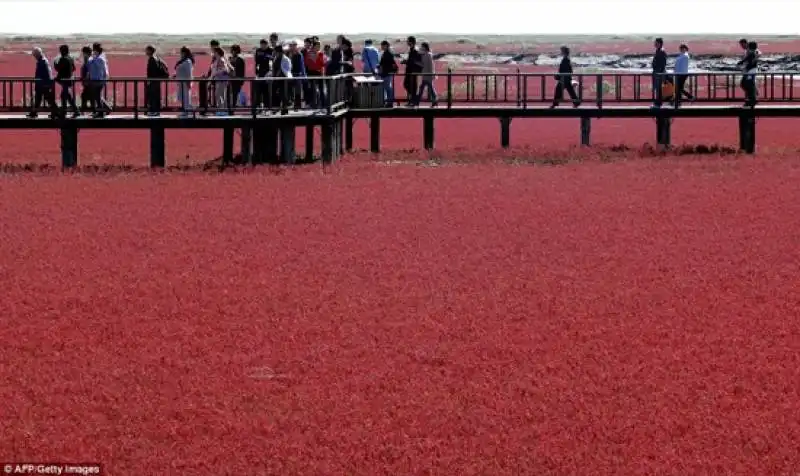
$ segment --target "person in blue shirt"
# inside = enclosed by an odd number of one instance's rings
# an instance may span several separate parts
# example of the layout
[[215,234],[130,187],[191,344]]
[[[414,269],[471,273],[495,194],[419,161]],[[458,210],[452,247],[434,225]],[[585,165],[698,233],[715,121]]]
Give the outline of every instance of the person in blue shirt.
[[34,103],[28,117],[33,118],[38,117],[38,110],[44,101],[51,111],[50,117],[55,118],[60,117],[57,106],[55,102],[54,85],[54,81],[49,62],[45,57],[41,48],[37,47],[33,49],[32,54],[36,61],[35,75],[34,80]]
[[361,55],[363,73],[371,75],[378,75],[380,63],[380,53],[373,45],[373,40],[367,39],[365,42]]
[[693,101],[694,97],[690,92],[686,90],[685,86],[689,76],[690,59],[688,46],[685,44],[681,44],[679,48],[680,53],[676,58],[674,69],[676,79],[675,94],[679,97],[685,97],[688,101]]

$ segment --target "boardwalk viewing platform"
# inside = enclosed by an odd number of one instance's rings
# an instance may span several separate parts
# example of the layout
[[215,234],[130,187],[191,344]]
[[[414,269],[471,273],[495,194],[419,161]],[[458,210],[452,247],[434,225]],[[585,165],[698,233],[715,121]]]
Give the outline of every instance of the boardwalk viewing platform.
[[[499,74],[458,73],[450,71],[438,76],[439,99],[437,108],[425,103],[417,107],[384,107],[383,86],[379,80],[365,81],[358,75],[300,79],[247,79],[241,83],[247,102],[241,104],[229,97],[225,108],[198,108],[197,90],[208,87],[208,81],[193,81],[192,108],[188,114],[184,111],[179,92],[186,83],[176,80],[149,80],[141,78],[114,78],[106,83],[103,94],[113,113],[101,119],[88,116],[48,118],[49,111],[42,107],[38,118],[29,118],[35,98],[35,81],[25,78],[0,78],[0,129],[56,129],[61,133],[62,166],[71,168],[78,164],[78,136],[81,129],[146,129],[150,131],[151,167],[165,167],[165,129],[215,129],[224,131],[222,148],[223,164],[233,160],[235,130],[241,130],[242,159],[253,164],[295,160],[295,136],[298,128],[304,129],[306,139],[305,158],[320,157],[325,164],[353,147],[353,120],[364,119],[369,121],[371,152],[380,152],[381,121],[399,118],[420,118],[422,122],[424,149],[435,148],[435,119],[454,118],[497,118],[499,123],[499,143],[503,148],[511,145],[510,125],[512,120],[527,118],[577,118],[581,145],[591,145],[591,121],[606,118],[654,118],[656,142],[667,148],[671,143],[671,122],[683,118],[739,118],[739,149],[749,153],[755,152],[756,120],[763,117],[800,117],[800,73],[776,72],[758,74],[758,104],[754,107],[743,107],[744,94],[739,86],[740,74],[724,73],[693,73],[688,79],[686,89],[695,99],[686,102],[677,94],[662,98],[662,107],[652,107],[658,92],[652,87],[656,82],[652,74],[630,73],[575,74],[571,78],[581,106],[574,108],[567,96],[558,108],[551,108],[558,79],[552,74],[507,73]],[[315,155],[314,138],[317,127],[322,134],[321,150]],[[81,97],[83,85],[76,83],[73,88],[77,98]],[[313,96],[313,101],[298,101],[301,93]],[[403,104],[409,99],[397,94],[396,103]],[[671,76],[658,77],[658,83],[669,81]],[[396,77],[396,86],[400,86],[403,77]],[[59,96],[61,86],[56,85],[55,97]]]

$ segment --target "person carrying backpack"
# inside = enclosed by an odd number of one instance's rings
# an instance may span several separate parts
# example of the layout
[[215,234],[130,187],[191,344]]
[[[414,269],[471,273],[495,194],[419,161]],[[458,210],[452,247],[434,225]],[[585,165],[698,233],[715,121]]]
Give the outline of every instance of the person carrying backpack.
[[165,62],[157,55],[155,47],[151,45],[146,47],[145,52],[148,59],[146,76],[148,80],[146,84],[145,95],[147,106],[147,116],[156,116],[160,115],[163,84],[167,84],[162,80],[170,78],[169,69]]
[[394,53],[391,49],[389,42],[384,40],[381,44],[382,53],[380,59],[378,69],[378,74],[383,82],[384,100],[385,107],[394,107],[395,100],[394,91],[394,78],[399,69]]

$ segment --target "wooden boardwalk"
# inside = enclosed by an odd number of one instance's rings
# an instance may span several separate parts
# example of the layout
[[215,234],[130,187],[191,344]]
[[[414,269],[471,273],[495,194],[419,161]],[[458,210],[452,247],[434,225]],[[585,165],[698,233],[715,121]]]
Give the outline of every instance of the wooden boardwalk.
[[232,160],[235,131],[240,129],[244,159],[256,163],[271,162],[280,157],[289,162],[294,160],[295,137],[298,128],[305,128],[307,160],[314,154],[315,128],[320,128],[322,138],[321,159],[329,163],[353,147],[354,120],[368,119],[370,134],[370,151],[380,152],[381,121],[399,118],[421,118],[423,133],[423,148],[434,149],[435,120],[449,118],[494,118],[499,120],[500,145],[506,149],[511,144],[510,123],[516,118],[579,118],[581,145],[591,145],[591,123],[593,119],[614,118],[622,119],[645,118],[654,119],[656,143],[667,148],[671,143],[671,122],[677,118],[739,118],[740,149],[749,153],[755,152],[756,119],[764,117],[800,117],[800,105],[772,104],[759,105],[753,108],[734,105],[685,104],[678,108],[666,105],[660,108],[644,105],[609,105],[600,107],[590,103],[575,108],[566,103],[557,109],[542,105],[523,107],[492,105],[405,107],[366,109],[339,109],[331,112],[320,110],[291,110],[284,113],[253,114],[241,109],[234,115],[183,116],[172,112],[155,117],[144,114],[113,113],[103,118],[88,117],[51,119],[44,111],[36,118],[28,118],[24,113],[0,114],[0,129],[55,129],[61,132],[62,166],[71,167],[78,163],[78,131],[85,129],[148,129],[151,136],[151,165],[156,168],[165,166],[165,129],[217,129],[223,131],[222,155],[226,162]]

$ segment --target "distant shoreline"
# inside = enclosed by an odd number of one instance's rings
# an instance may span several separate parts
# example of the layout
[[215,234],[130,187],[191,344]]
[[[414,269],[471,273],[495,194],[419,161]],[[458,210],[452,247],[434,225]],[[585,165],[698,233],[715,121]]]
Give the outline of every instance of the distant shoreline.
[[[414,33],[418,40],[431,42],[435,54],[477,54],[500,55],[558,54],[559,46],[564,45],[572,47],[575,54],[606,54],[629,55],[652,53],[652,43],[655,37],[661,36],[665,39],[667,51],[676,51],[679,44],[688,43],[693,54],[739,54],[738,40],[743,37],[757,40],[762,50],[773,54],[800,54],[800,35],[770,35],[744,34],[740,35],[696,34],[670,35],[665,34],[635,35],[467,35],[424,33]],[[109,52],[138,52],[144,45],[153,44],[164,52],[175,52],[182,46],[188,46],[198,51],[207,49],[208,40],[217,39],[224,45],[240,44],[246,50],[257,47],[259,40],[270,34],[266,31],[263,35],[226,33],[208,33],[192,35],[152,34],[106,34],[36,35],[0,34],[0,52],[19,51],[35,45],[51,49],[62,43],[78,46],[100,41]],[[396,52],[401,53],[406,50],[405,41],[406,36],[381,33],[347,35],[358,48],[366,38],[377,42],[388,40]],[[319,34],[321,41],[325,44],[335,43],[336,34]],[[282,39],[302,39],[309,34],[279,33]]]

